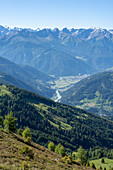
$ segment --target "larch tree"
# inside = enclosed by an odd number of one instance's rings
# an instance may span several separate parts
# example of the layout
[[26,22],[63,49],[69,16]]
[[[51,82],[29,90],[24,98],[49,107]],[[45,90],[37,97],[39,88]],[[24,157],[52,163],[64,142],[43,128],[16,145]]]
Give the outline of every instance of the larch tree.
[[9,114],[5,115],[4,124],[4,130],[7,132],[15,132],[16,130],[16,120],[18,120],[14,117],[13,116],[12,110]]

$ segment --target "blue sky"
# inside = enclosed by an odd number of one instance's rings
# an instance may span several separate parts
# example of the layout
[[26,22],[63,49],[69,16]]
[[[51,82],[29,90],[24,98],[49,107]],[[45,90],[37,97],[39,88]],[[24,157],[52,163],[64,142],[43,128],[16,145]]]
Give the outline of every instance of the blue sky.
[[61,29],[65,27],[70,28],[83,28],[96,27],[109,29],[113,29],[113,0],[0,0],[0,25],[12,27],[33,28],[33,29],[40,28],[52,28],[52,29],[57,27]]

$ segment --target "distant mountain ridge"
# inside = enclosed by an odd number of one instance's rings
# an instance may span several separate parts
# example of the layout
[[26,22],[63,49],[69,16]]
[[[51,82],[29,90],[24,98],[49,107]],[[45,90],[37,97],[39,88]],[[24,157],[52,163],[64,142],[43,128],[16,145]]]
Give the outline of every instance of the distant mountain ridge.
[[8,34],[12,34],[14,32],[19,31],[26,30],[30,32],[38,32],[39,35],[43,33],[43,37],[44,35],[46,36],[50,34],[55,35],[53,36],[57,35],[56,36],[63,34],[61,33],[71,34],[76,36],[80,36],[81,35],[83,39],[86,38],[92,38],[99,35],[99,33],[103,34],[104,36],[105,32],[107,37],[108,33],[108,32],[113,34],[113,29],[109,29],[108,31],[108,29],[98,28],[94,27],[96,28],[82,28],[76,29],[74,28],[70,29],[66,28],[66,27],[61,30],[62,29],[54,28],[55,29],[47,28],[41,29],[39,28],[35,29],[29,28],[25,28],[17,27],[11,28],[7,26],[4,26],[0,25],[0,31],[3,35]]
[[26,84],[23,82],[15,78],[8,74],[4,73],[0,71],[0,84],[2,84],[7,85],[5,84],[9,85],[8,84],[16,86],[23,89],[37,93],[40,93],[41,95],[41,91],[36,90],[32,88],[32,87],[27,84]]
[[113,31],[99,28],[79,29],[69,29],[65,28],[61,30],[57,28],[53,29],[47,29],[37,30],[16,28],[12,29],[8,29],[1,26],[0,29],[0,55],[18,64],[23,64],[32,66],[47,74],[54,75],[58,77],[63,76],[69,76],[81,74],[89,74],[98,72],[113,67]]
[[[5,78],[3,82],[3,78],[2,77],[1,82],[11,83],[12,84],[18,87],[23,88],[27,90],[32,91],[39,94],[43,96],[50,97],[52,97],[55,92],[56,91],[52,89],[47,86],[46,81],[50,81],[55,79],[54,78],[47,75],[43,73],[36,69],[26,65],[18,65],[13,62],[10,61],[2,57],[0,57],[0,71],[3,71],[1,72],[8,74],[7,76],[4,74]],[[8,76],[9,74],[9,78]]]

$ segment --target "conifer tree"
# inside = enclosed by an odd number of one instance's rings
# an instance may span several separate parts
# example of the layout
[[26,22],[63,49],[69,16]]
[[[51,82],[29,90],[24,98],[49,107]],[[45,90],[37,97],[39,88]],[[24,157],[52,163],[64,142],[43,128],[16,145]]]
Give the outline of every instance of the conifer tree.
[[105,161],[103,157],[101,160],[101,163],[105,163]]
[[56,146],[55,151],[56,153],[62,155],[60,156],[65,156],[65,150],[63,146],[64,145],[61,145],[60,143]]
[[65,156],[65,150],[63,146],[61,144],[60,150],[59,148],[59,153],[61,156]]
[[4,130],[7,132],[15,132],[16,130],[16,120],[17,120],[14,116],[13,118],[13,114],[11,110],[10,113],[6,115],[5,114],[4,125]]
[[49,149],[54,152],[55,150],[55,146],[53,142],[51,140],[48,145],[48,149]]
[[61,144],[60,143],[55,147],[55,151],[58,155],[59,153],[59,149],[60,151]]
[[80,160],[81,160],[81,164],[86,164],[87,162],[86,152],[82,147],[81,145],[78,149],[78,154],[77,155]]

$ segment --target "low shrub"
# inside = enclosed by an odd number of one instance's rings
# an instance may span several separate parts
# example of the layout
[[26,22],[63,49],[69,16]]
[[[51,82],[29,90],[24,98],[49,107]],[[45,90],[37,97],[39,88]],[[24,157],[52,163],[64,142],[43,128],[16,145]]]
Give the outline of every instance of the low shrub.
[[34,154],[32,149],[31,149],[27,146],[23,146],[20,152],[23,156],[27,156],[32,159],[34,158]]

